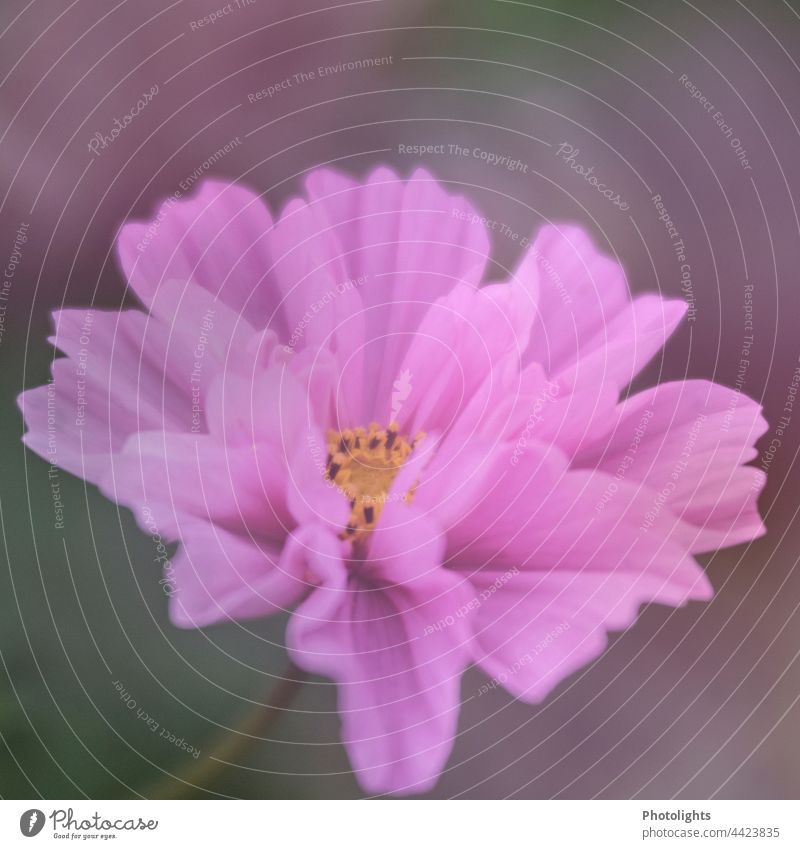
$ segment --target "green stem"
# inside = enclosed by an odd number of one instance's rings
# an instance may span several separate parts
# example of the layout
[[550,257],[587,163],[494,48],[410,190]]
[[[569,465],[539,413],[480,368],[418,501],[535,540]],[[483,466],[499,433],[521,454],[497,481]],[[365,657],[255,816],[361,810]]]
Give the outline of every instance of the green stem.
[[194,791],[205,791],[227,769],[228,763],[233,762],[253,743],[253,738],[260,738],[288,709],[293,699],[309,676],[291,663],[284,672],[281,680],[270,696],[267,704],[259,704],[245,716],[237,727],[220,734],[205,759],[193,763],[183,770],[159,780],[144,795],[150,799],[177,799],[192,795]]

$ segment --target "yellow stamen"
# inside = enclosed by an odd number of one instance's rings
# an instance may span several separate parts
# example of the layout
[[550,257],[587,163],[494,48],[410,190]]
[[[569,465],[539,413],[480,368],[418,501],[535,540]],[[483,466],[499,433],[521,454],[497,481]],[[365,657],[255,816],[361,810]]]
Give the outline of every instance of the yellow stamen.
[[[339,535],[344,539],[362,541],[376,525],[395,477],[418,443],[425,437],[421,432],[411,441],[400,434],[398,425],[393,422],[386,429],[373,422],[366,429],[362,427],[340,431],[329,431],[327,435],[328,458],[325,475],[347,496],[352,508],[346,529]],[[414,486],[402,496],[405,501],[410,501],[414,491]]]

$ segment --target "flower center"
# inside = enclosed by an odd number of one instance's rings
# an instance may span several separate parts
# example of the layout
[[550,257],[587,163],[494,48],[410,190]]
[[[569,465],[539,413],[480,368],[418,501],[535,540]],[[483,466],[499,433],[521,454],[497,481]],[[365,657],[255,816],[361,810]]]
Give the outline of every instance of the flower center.
[[[411,453],[424,436],[421,432],[411,441],[399,434],[397,424],[393,423],[383,430],[377,423],[371,423],[367,429],[360,427],[351,430],[329,431],[327,435],[328,457],[325,476],[347,496],[352,508],[348,524],[340,536],[344,539],[363,540],[375,526],[386,502],[391,485],[398,472]],[[404,501],[410,501],[414,491],[414,486],[402,496]]]

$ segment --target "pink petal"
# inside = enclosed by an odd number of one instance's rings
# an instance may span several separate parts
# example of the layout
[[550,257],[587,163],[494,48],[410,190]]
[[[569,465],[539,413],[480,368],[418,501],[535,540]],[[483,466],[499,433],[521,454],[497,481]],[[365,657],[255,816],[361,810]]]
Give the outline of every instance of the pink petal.
[[[478,437],[459,443],[455,437],[448,436],[440,442],[441,448],[433,453],[417,476],[413,499],[414,507],[434,517],[438,524],[448,531],[461,522],[464,516],[481,503],[487,490],[491,488],[497,463],[496,458],[497,444]],[[412,457],[425,448],[430,438],[426,437]],[[506,443],[499,450],[510,451]]]
[[693,599],[708,600],[712,592],[704,573],[691,558],[671,549],[670,554],[677,558],[670,575],[651,574],[645,570],[638,572],[621,569],[604,573],[587,570],[574,572],[558,569],[545,573],[524,570],[510,572],[484,571],[472,576],[480,606],[472,620],[478,663],[493,679],[516,697],[529,702],[541,701],[562,680],[598,656],[606,647],[606,631],[624,629],[634,622],[641,604],[653,601],[677,607]]
[[[253,363],[251,353],[256,335],[254,327],[244,318],[196,283],[171,279],[162,282],[150,305],[151,314],[161,319],[160,331],[167,333],[169,349],[177,349],[206,378],[217,373],[247,370]],[[186,378],[181,374],[174,377]]]
[[311,201],[290,201],[275,225],[258,197],[245,189],[208,181],[189,199],[167,201],[150,223],[127,224],[119,236],[119,256],[135,292],[160,315],[168,319],[182,299],[176,296],[191,280],[258,329],[271,325],[291,352],[323,344],[337,355],[346,401],[340,428],[384,418],[401,360],[430,304],[460,282],[474,286],[480,281],[488,252],[488,237],[475,212],[461,197],[450,195],[427,172],[419,171],[406,181],[387,169],[378,169],[359,185],[331,171],[313,172],[307,184]]
[[553,442],[568,456],[572,456],[584,442],[593,440],[596,433],[606,427],[615,410],[619,397],[619,383],[606,381],[605,364],[592,357],[581,361],[579,368],[549,379],[528,405],[529,417],[517,439],[521,437],[524,450],[524,441],[532,437],[543,443]]
[[337,238],[349,279],[361,280],[356,289],[363,305],[363,329],[350,319],[342,331],[352,337],[362,333],[365,346],[358,357],[341,360],[344,395],[361,400],[361,407],[347,411],[353,420],[345,420],[342,426],[354,426],[374,419],[385,421],[391,412],[392,385],[400,375],[402,359],[431,304],[454,288],[460,282],[474,288],[481,279],[489,248],[487,234],[471,206],[462,198],[447,193],[426,171],[418,170],[406,181],[388,169],[381,167],[368,176],[365,184],[356,184],[330,171],[315,172],[307,179],[311,208]]
[[531,303],[527,320],[521,317],[520,300],[512,297],[512,284],[495,284],[477,289],[460,284],[448,295],[441,298],[429,308],[400,366],[400,371],[408,375],[408,391],[391,415],[410,433],[435,430],[443,432],[454,425],[461,413],[474,403],[473,399],[482,385],[494,377],[494,372],[508,362],[516,372],[528,341],[528,333],[533,313]]
[[204,520],[231,531],[277,542],[295,525],[286,503],[286,473],[283,465],[267,445],[225,449],[212,436],[143,432],[131,437],[120,454],[116,456],[99,487],[107,497],[130,508],[144,528],[143,511],[147,506],[164,536],[173,539],[180,538],[182,526]]
[[744,465],[756,456],[755,442],[768,429],[759,405],[740,393],[709,381],[693,380],[663,384],[638,394],[619,406],[615,415],[574,460],[576,466],[600,469],[615,476],[642,483],[650,489],[649,511],[665,509],[698,529],[692,547],[693,551],[706,551],[751,540],[765,532],[758,511],[757,500],[766,479],[763,470]]
[[[703,572],[689,555],[692,529],[665,510],[648,529],[644,527],[646,505],[653,492],[603,473],[569,469],[567,458],[553,448],[531,442],[515,466],[501,454],[482,497],[448,533],[447,565],[469,577],[482,604],[472,622],[479,651],[475,659],[515,695],[532,701],[543,697],[558,681],[604,650],[606,630],[626,627],[634,620],[639,604],[652,601],[678,606],[691,599],[708,600],[713,592]],[[549,647],[557,630],[558,646]]]
[[334,484],[325,477],[325,465],[327,457],[327,444],[320,428],[308,427],[301,432],[302,436],[294,453],[289,459],[287,470],[286,495],[288,507],[296,521],[300,523],[311,523],[324,527],[335,534],[341,531],[347,523],[350,513],[350,506],[346,497]]
[[50,341],[69,355],[52,363],[53,383],[49,386],[36,387],[21,394],[18,401],[29,430],[23,440],[36,453],[72,473],[96,483],[107,470],[110,456],[121,449],[129,435],[141,429],[183,430],[191,427],[192,403],[189,382],[192,354],[169,348],[169,331],[163,324],[136,310],[116,312],[71,309],[54,312],[55,332]]
[[[441,556],[441,537],[425,518],[417,516],[413,529],[376,529],[370,555],[378,561],[359,564],[348,574],[343,565],[330,560],[318,565],[321,584],[295,612],[287,630],[287,643],[294,661],[309,671],[331,677],[339,683],[339,706],[343,727],[343,739],[360,782],[369,793],[421,793],[433,787],[449,755],[456,729],[459,706],[459,677],[469,657],[469,636],[464,619],[457,613],[464,603],[464,583],[438,569]],[[408,576],[401,584],[387,580],[386,576]],[[422,542],[409,547],[409,539]]]
[[117,248],[120,262],[132,288],[147,307],[151,305],[162,285],[168,280],[193,281],[231,308],[234,313],[246,316],[256,328],[270,324],[278,308],[279,298],[266,274],[271,265],[265,239],[273,222],[259,195],[238,185],[209,180],[203,182],[195,193],[186,198],[171,198],[164,202],[150,222],[127,223],[120,231]]
[[681,301],[666,301],[655,295],[646,295],[631,302],[623,270],[620,265],[597,251],[588,235],[580,228],[569,225],[544,227],[516,273],[516,277],[537,276],[539,281],[539,318],[532,331],[528,359],[543,364],[550,375],[577,371],[587,366],[581,361],[590,360],[592,370],[600,366],[605,380],[623,389],[664,344],[685,313],[686,305]]
[[274,363],[268,366],[256,369],[249,374],[223,374],[209,379],[206,404],[206,417],[209,433],[219,439],[227,446],[239,446],[257,444],[269,444],[280,458],[293,453],[313,414],[310,399],[305,389],[285,363]]
[[685,315],[687,308],[686,302],[675,300],[667,301],[655,295],[644,295],[637,298],[617,315],[609,319],[601,333],[581,339],[579,359],[574,365],[563,370],[565,374],[576,380],[584,369],[594,370],[602,369],[603,379],[621,390],[627,386],[664,345]]
[[284,611],[304,594],[310,586],[304,578],[304,566],[293,542],[289,542],[282,551],[280,545],[260,543],[205,522],[182,525],[180,549],[165,572],[164,586],[170,597],[170,618],[175,625],[186,628],[200,627],[230,619],[245,619],[269,615]]
[[450,194],[426,171],[419,169],[405,180],[386,167],[372,171],[364,183],[357,183],[332,171],[322,169],[311,173],[306,183],[312,209],[331,230],[342,247],[348,277],[376,276],[392,272],[403,275],[403,279],[391,276],[377,286],[365,286],[360,289],[366,309],[382,304],[408,301],[409,312],[414,312],[413,302],[423,307],[448,291],[459,281],[474,285],[481,280],[489,249],[486,228],[470,219],[478,217],[473,207],[462,197]]
[[665,510],[649,526],[645,527],[645,515],[653,492],[631,482],[617,481],[607,473],[568,469],[566,458],[552,447],[532,444],[516,465],[510,463],[506,454],[498,453],[493,474],[486,478],[487,486],[481,498],[459,522],[448,530],[448,562],[465,571],[522,567],[544,571],[554,569],[611,571],[622,568],[635,572],[647,570],[668,576],[672,570],[676,545],[682,555],[688,551],[694,529]]
[[[55,332],[50,341],[68,355],[52,363],[53,388],[39,387],[22,394],[18,400],[30,430],[24,440],[33,450],[71,472],[96,483],[107,471],[111,456],[121,450],[128,436],[142,430],[205,431],[207,393],[217,374],[245,369],[252,358],[248,353],[255,331],[199,287],[168,281],[160,288],[154,308],[163,318],[135,310],[111,311],[66,309],[53,313]],[[53,441],[48,438],[48,392],[57,432]]]
[[364,283],[351,274],[337,230],[328,223],[317,208],[296,197],[284,209],[274,227],[266,236],[270,256],[269,275],[281,297],[281,307],[288,332],[283,341],[292,351],[326,346],[336,353],[342,366],[355,356],[363,338],[362,302],[360,292]]

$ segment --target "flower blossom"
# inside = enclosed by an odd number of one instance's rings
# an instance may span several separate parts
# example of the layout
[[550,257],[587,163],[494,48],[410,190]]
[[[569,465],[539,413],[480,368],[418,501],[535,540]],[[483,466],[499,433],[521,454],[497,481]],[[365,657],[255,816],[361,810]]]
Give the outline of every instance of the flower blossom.
[[55,312],[53,382],[21,394],[28,447],[52,461],[48,416],[55,421],[55,461],[179,545],[170,576],[169,616],[178,627],[190,628],[290,611],[286,647],[297,666],[336,681],[343,740],[358,779],[367,792],[405,794],[429,791],[444,769],[457,732],[462,671],[473,664],[522,702],[536,702],[605,649],[608,631],[629,627],[644,602],[676,606],[710,599],[714,590],[694,555],[752,540],[764,532],[756,503],[765,475],[747,464],[766,425],[757,403],[706,379],[666,382],[632,395],[625,390],[682,321],[687,305],[652,294],[631,297],[621,266],[600,252],[582,229],[574,225],[545,226],[510,274],[491,262],[487,227],[473,206],[420,169],[407,179],[380,167],[362,182],[332,170],[315,170],[305,180],[305,192],[274,218],[260,196],[238,185],[207,180],[191,198],[166,201],[151,221],[127,223],[119,232],[118,259],[141,308],[112,311],[65,309]]

